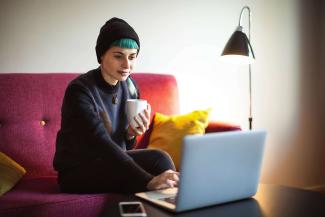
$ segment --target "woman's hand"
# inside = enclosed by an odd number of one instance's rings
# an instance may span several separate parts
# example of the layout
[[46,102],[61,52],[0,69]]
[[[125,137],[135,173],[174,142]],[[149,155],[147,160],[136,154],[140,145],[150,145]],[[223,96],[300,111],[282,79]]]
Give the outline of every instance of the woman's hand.
[[146,187],[147,187],[148,190],[157,190],[172,187],[176,187],[178,186],[179,178],[179,173],[172,170],[166,170],[166,171],[157,176],[156,176],[150,181],[149,182]]
[[140,113],[136,116],[134,118],[136,125],[137,126],[132,126],[130,123],[127,130],[128,138],[128,139],[132,139],[135,136],[140,136],[144,133],[149,129],[150,121],[151,107],[149,103],[148,102],[147,107],[144,111]]

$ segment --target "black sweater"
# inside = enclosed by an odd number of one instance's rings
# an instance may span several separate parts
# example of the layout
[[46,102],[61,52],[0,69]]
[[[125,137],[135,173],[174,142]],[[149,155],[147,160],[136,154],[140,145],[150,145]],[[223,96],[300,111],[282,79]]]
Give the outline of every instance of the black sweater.
[[[81,75],[72,81],[67,87],[64,98],[61,113],[61,128],[57,134],[56,145],[56,151],[53,164],[55,169],[59,172],[64,172],[77,167],[81,166],[99,158],[106,159],[118,167],[117,169],[124,171],[139,182],[145,185],[153,177],[133,161],[133,160],[125,151],[133,148],[134,140],[128,141],[126,138],[126,131],[128,123],[125,110],[125,103],[127,99],[132,98],[126,81],[119,82],[114,86],[109,85],[103,78],[99,68]],[[112,104],[112,98],[117,95],[118,103]]]

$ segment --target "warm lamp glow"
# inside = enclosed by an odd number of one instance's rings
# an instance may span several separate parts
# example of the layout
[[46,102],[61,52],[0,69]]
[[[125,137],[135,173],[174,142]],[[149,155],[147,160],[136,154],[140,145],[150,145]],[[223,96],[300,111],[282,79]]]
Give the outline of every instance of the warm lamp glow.
[[232,54],[234,55],[225,55],[220,57],[220,61],[221,60],[228,63],[243,64],[248,65],[246,64],[251,64],[255,62],[255,59],[247,56],[238,55]]

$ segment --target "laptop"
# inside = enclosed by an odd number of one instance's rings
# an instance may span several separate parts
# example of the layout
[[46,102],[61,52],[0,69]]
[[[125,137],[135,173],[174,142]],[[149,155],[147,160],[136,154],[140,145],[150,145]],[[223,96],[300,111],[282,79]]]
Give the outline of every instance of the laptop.
[[265,130],[254,130],[252,131],[242,131],[210,133],[202,135],[190,135],[183,138],[182,151],[180,170],[180,180],[177,188],[169,188],[161,190],[136,193],[136,196],[174,212],[179,212],[234,201],[251,197],[255,195],[257,191],[259,180],[266,134]]

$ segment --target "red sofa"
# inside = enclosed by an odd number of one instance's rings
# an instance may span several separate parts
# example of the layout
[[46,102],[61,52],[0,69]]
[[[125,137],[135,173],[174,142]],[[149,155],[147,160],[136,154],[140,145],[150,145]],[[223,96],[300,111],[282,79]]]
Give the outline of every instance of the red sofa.
[[[0,216],[7,217],[19,216],[38,217],[55,216],[60,217],[87,216],[91,217],[98,216],[104,211],[109,201],[118,198],[118,194],[105,193],[101,194],[70,194],[60,193],[56,180],[56,173],[53,169],[52,162],[55,149],[55,138],[60,125],[60,109],[65,89],[68,83],[79,74],[72,73],[42,73],[38,74],[20,73],[13,73],[5,74],[1,73],[0,78],[0,150],[9,156],[25,168],[27,172],[14,188],[0,197]],[[171,75],[136,73],[132,75],[138,83],[142,97],[148,100],[152,107],[152,115],[157,111],[166,114],[175,114],[179,112],[177,84],[175,78]],[[206,130],[208,132],[240,130],[239,126],[215,122],[210,124]],[[143,137],[138,139],[137,148],[146,148],[152,127]]]

